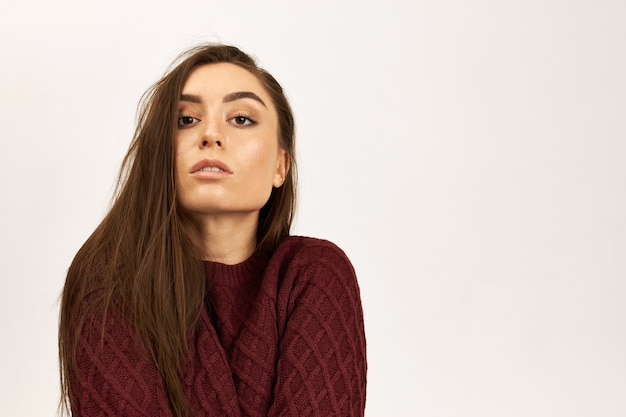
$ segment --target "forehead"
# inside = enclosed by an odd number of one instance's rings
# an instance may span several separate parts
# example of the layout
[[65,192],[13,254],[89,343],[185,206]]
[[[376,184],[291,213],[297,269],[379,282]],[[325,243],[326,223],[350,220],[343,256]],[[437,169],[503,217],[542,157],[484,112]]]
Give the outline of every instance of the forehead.
[[183,93],[190,93],[206,95],[223,95],[238,91],[251,91],[269,100],[269,96],[265,89],[256,76],[249,71],[237,65],[229,63],[204,64],[191,71],[183,87]]

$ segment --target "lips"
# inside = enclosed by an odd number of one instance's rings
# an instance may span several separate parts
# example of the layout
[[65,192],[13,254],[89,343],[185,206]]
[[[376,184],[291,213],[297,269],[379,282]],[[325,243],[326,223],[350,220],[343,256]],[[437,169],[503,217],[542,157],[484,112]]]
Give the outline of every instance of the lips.
[[211,173],[212,172],[223,173],[228,174],[232,174],[232,171],[226,164],[219,160],[209,159],[205,159],[198,162],[191,167],[190,172],[191,174],[207,172]]

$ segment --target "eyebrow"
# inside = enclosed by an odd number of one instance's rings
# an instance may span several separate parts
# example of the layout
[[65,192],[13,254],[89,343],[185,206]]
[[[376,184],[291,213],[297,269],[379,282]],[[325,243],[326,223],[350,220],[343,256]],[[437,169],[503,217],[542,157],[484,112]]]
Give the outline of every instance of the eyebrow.
[[[225,103],[247,98],[252,99],[260,103],[265,107],[267,107],[263,100],[256,94],[252,92],[246,91],[240,91],[231,93],[224,96],[223,101]],[[199,104],[203,102],[202,97],[197,95],[189,94],[181,94],[180,101],[184,101]]]
[[257,101],[263,105],[265,107],[266,107],[265,103],[263,101],[259,96],[252,92],[246,91],[240,91],[242,92],[237,92],[231,93],[227,95],[223,98],[223,102],[225,103],[235,101],[240,99],[249,98]]
[[183,101],[195,103],[199,104],[202,103],[202,99],[200,96],[189,94],[181,94],[180,99],[180,101]]

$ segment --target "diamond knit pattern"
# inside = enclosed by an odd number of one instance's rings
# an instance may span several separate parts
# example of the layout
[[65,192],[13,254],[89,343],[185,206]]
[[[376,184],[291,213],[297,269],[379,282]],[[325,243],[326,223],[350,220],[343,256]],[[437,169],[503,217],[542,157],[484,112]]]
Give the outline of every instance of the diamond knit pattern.
[[[238,266],[207,262],[206,267],[210,293],[199,320],[189,360],[182,368],[183,380],[192,416],[258,417],[263,416],[363,416],[365,404],[366,372],[365,336],[359,290],[353,268],[343,252],[330,242],[311,238],[288,237],[270,257],[260,251]],[[171,416],[163,380],[155,366],[147,357],[130,328],[113,313],[107,317],[103,346],[100,329],[83,332],[79,352],[79,380],[72,383],[77,392],[77,400],[72,406],[74,416],[129,416]]]

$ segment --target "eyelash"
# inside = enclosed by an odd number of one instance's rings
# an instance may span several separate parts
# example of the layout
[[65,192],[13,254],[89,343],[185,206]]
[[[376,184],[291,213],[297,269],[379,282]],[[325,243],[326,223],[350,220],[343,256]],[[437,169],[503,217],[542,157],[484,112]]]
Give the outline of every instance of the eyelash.
[[[246,120],[243,124],[237,123],[234,124],[241,126],[245,126],[254,125],[258,123],[252,118],[248,115],[243,113],[240,113],[229,119],[229,121],[233,121],[236,119],[240,119],[242,118]],[[249,122],[250,123],[245,123],[245,122]]]
[[[187,127],[200,121],[200,120],[192,116],[186,115],[182,115],[178,117],[178,127],[181,128]],[[192,119],[193,122],[196,122],[194,123],[183,123],[184,118],[185,119]]]

